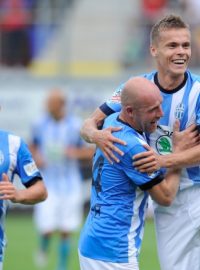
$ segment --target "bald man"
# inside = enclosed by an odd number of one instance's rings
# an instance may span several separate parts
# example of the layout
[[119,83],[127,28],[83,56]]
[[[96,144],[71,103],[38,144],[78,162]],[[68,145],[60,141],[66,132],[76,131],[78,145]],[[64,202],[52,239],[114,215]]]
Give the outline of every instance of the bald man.
[[33,126],[32,131],[31,149],[37,164],[41,170],[49,195],[47,200],[35,207],[34,215],[36,226],[40,236],[39,249],[36,258],[36,262],[39,267],[45,266],[47,263],[49,246],[51,237],[54,232],[58,231],[60,235],[60,239],[57,253],[58,255],[57,270],[67,270],[68,257],[71,245],[70,240],[71,233],[78,229],[81,224],[82,220],[83,201],[82,200],[82,179],[79,166],[78,159],[92,158],[92,149],[88,148],[80,137],[80,127],[81,123],[80,119],[68,113],[67,106],[67,100],[64,92],[59,89],[54,89],[50,91],[46,101],[46,112],[36,120]]
[[[180,170],[170,170],[164,175],[161,170],[156,171],[151,174],[143,173],[136,170],[132,164],[132,158],[134,154],[146,151],[145,145],[147,145],[145,133],[150,133],[155,131],[158,121],[163,115],[161,107],[162,99],[159,89],[155,84],[144,78],[140,77],[135,77],[127,82],[124,87],[121,96],[122,109],[119,113],[115,113],[105,119],[104,128],[122,126],[122,129],[113,135],[127,143],[126,145],[116,144],[125,155],[118,155],[119,162],[110,163],[98,147],[96,151],[93,162],[93,181],[91,195],[91,207],[85,224],[82,230],[79,243],[79,257],[81,270],[112,270],[116,269],[125,270],[139,270],[138,259],[140,251],[143,234],[144,224],[148,195],[160,204],[166,206],[170,205],[176,194],[179,184]],[[175,146],[173,151],[178,151]]]

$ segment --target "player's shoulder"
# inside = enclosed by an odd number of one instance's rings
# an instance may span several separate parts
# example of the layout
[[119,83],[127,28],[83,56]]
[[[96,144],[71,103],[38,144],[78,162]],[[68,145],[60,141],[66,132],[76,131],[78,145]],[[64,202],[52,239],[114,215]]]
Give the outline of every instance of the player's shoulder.
[[18,135],[15,134],[9,131],[5,130],[0,130],[0,140],[1,144],[8,145],[9,148],[12,153],[17,153],[19,149],[22,145],[23,144],[25,144],[24,140]]
[[118,121],[119,113],[120,112],[116,112],[116,113],[111,114],[107,117],[105,118],[103,128],[107,128],[111,126],[113,127],[117,127],[121,125],[122,124]]
[[187,70],[187,74],[189,79],[194,82],[196,82],[200,84],[200,75],[197,74],[192,72],[189,70]]
[[15,138],[17,140],[21,140],[21,137],[18,135],[17,135],[10,131],[6,130],[0,130],[0,138],[4,138],[2,137],[7,138],[5,137],[10,138]]
[[42,114],[36,118],[34,119],[33,123],[33,127],[37,128],[38,127],[42,126],[42,127],[48,124],[51,120],[51,118],[49,114],[45,113]]
[[65,118],[65,124],[70,127],[76,129],[80,129],[80,128],[82,124],[82,120],[79,116],[72,114],[68,115],[66,115]]

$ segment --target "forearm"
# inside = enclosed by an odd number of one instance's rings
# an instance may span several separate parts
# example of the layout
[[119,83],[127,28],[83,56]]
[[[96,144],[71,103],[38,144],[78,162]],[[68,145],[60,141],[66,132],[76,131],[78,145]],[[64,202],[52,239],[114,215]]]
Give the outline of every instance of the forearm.
[[168,195],[171,202],[173,201],[175,197],[179,187],[180,183],[180,175],[181,171],[182,170],[173,168],[174,169],[169,169],[167,173],[165,178],[167,186],[166,187],[166,195]]
[[180,171],[178,168],[177,170],[173,169],[169,169],[166,175],[164,180],[159,184],[153,187],[149,192],[152,198],[159,204],[165,206],[170,206],[174,199],[178,190],[180,181]]
[[181,168],[194,166],[200,164],[200,145],[199,145],[190,149],[182,151],[182,152],[161,156],[159,158],[160,167],[172,168]]
[[88,118],[84,121],[83,125],[80,131],[81,133],[82,138],[89,143],[96,143],[95,135],[98,133],[98,127],[102,125],[104,119],[105,119],[106,116],[98,107],[93,114]]
[[47,192],[45,187],[43,181],[37,181],[35,184],[27,188],[21,190],[17,190],[17,195],[15,199],[11,201],[15,202],[13,203],[18,203],[31,205],[45,200],[47,197]]
[[94,120],[94,119],[89,118],[85,120],[82,127],[80,131],[81,136],[86,142],[91,143],[95,143],[95,131],[96,133],[98,129],[97,128],[97,124]]

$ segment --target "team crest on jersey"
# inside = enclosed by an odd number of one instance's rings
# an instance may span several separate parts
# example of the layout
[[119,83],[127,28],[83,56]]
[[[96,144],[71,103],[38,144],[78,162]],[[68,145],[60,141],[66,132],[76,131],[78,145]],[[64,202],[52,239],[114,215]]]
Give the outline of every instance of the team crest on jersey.
[[4,155],[2,151],[0,149],[0,165],[2,165],[4,161]]
[[175,118],[180,120],[181,119],[182,119],[184,112],[185,107],[183,103],[179,103],[176,108],[175,113]]
[[170,137],[166,135],[162,135],[164,136],[160,136],[157,140],[156,143],[156,147],[157,151],[160,155],[164,155],[172,153],[172,143]]

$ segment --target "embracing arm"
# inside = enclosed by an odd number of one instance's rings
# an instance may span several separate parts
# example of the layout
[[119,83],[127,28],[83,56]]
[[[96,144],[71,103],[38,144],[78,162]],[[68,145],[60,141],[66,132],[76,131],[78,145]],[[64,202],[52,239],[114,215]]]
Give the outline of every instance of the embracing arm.
[[106,117],[106,115],[98,108],[97,108],[92,115],[87,118],[84,122],[82,127],[80,131],[81,133],[82,138],[89,143],[96,143],[96,136],[98,133],[98,127],[102,126],[103,122]]
[[190,126],[184,131],[179,131],[179,126],[175,122],[173,133],[173,143],[174,153],[166,155],[160,155],[156,154],[154,150],[150,146],[146,145],[147,152],[135,155],[133,158],[133,162],[139,171],[144,172],[151,172],[156,170],[161,167],[170,168],[175,168],[173,167],[179,168],[195,166],[195,165],[200,164],[200,154],[199,133],[194,124]]
[[195,165],[200,165],[200,145],[198,145],[186,150],[180,153],[176,153],[164,156],[159,157],[161,166],[163,164],[166,168],[170,168],[174,167],[179,168],[197,166]]
[[167,173],[164,180],[163,180],[158,184],[154,186],[150,189],[148,191],[153,200],[157,202],[159,204],[165,206],[170,206],[173,201],[175,197],[179,187],[180,179],[180,172],[182,172],[178,169],[172,169],[167,172]]
[[119,161],[113,152],[117,152],[118,154],[123,155],[123,152],[118,149],[113,143],[117,143],[125,145],[126,143],[123,141],[117,138],[112,135],[112,132],[117,131],[118,131],[122,128],[118,127],[110,127],[105,129],[99,130],[98,131],[98,127],[102,126],[103,121],[106,117],[106,116],[98,107],[93,114],[88,118],[85,120],[81,129],[81,135],[83,139],[90,143],[94,143],[95,144],[101,149],[105,156],[111,163],[112,163],[114,159],[117,163]]

